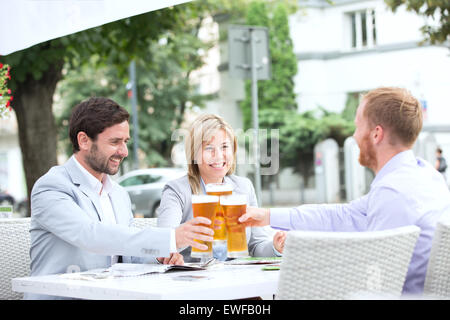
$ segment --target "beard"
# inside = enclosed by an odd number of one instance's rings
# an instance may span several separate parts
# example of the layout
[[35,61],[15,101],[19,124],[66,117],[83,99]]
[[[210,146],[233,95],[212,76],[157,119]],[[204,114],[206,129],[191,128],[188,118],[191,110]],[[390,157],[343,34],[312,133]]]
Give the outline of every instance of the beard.
[[361,142],[359,146],[360,150],[359,158],[358,160],[361,165],[368,168],[373,170],[376,168],[377,164],[375,149],[371,143],[369,138],[369,134],[368,134],[363,137]]
[[119,169],[118,165],[117,168],[113,168],[109,167],[109,159],[119,159],[121,162],[124,158],[116,155],[109,157],[101,153],[98,148],[96,143],[93,143],[91,149],[89,153],[85,159],[86,163],[95,171],[100,173],[104,173],[110,175],[115,175]]

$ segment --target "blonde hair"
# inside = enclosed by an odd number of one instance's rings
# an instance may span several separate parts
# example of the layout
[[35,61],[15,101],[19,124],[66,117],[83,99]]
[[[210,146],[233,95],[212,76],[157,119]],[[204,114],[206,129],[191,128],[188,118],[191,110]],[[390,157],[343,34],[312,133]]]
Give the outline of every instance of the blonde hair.
[[407,89],[392,87],[382,87],[370,91],[361,98],[366,102],[363,115],[368,118],[369,124],[373,127],[379,125],[391,131],[391,143],[396,144],[398,139],[404,145],[408,147],[412,146],[417,138],[422,128],[423,122],[422,108],[420,103]]
[[231,141],[233,145],[233,161],[229,170],[225,175],[229,175],[234,172],[236,165],[237,139],[232,128],[224,119],[219,116],[211,114],[204,114],[197,117],[192,123],[189,130],[189,134],[185,140],[185,148],[188,170],[188,178],[193,194],[199,194],[201,190],[201,178],[199,168],[197,161],[198,156],[201,156],[202,147],[204,142],[209,142],[220,129],[224,130]]

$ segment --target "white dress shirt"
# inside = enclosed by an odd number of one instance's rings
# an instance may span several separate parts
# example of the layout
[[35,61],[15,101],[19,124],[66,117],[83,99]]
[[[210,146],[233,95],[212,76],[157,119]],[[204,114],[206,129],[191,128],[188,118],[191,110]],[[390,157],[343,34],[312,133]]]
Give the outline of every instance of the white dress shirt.
[[441,215],[450,213],[450,192],[441,174],[431,165],[423,159],[416,158],[411,150],[407,150],[396,155],[388,161],[378,173],[371,185],[370,192],[366,195],[347,204],[328,204],[304,205],[290,209],[280,208],[270,209],[270,225],[275,228],[287,230],[291,229],[325,231],[373,231],[390,229],[414,224],[422,229],[413,253],[403,289],[403,293],[421,293],[423,290],[429,256],[436,224]]
[[[85,176],[96,195],[99,195],[99,199],[101,207],[101,211],[99,214],[101,219],[101,223],[112,224],[117,224],[113,208],[109,197],[109,193],[112,188],[112,184],[108,175],[105,173],[102,182],[96,178],[79,163],[75,156],[74,158],[75,162]],[[115,264],[118,260],[118,256],[111,256],[111,265]]]
[[[112,189],[112,185],[111,178],[105,173],[102,182],[101,182],[96,178],[88,171],[77,161],[76,157],[74,157],[75,162],[86,177],[92,189],[99,197],[102,212],[99,213],[101,218],[101,223],[115,224],[117,223],[114,211],[109,196],[109,194]],[[170,252],[172,253],[177,252],[176,245],[175,229],[171,229],[170,244]],[[115,264],[118,260],[118,256],[111,256],[111,264]]]
[[90,185],[92,190],[99,196],[101,207],[101,212],[99,213],[102,223],[116,224],[116,220],[113,208],[109,197],[109,193],[112,188],[112,184],[110,178],[106,173],[104,176],[102,182],[96,178],[88,171],[77,161],[76,157],[74,157],[75,162],[83,173],[88,181]]

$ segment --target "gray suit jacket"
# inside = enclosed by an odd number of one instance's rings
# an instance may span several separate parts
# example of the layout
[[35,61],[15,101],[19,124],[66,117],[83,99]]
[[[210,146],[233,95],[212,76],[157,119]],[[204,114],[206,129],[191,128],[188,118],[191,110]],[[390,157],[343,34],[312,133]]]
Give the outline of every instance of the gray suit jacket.
[[[160,206],[157,211],[158,217],[158,227],[175,227],[193,218],[192,207],[192,192],[187,175],[168,182],[163,189]],[[247,228],[246,231],[249,253],[252,256],[259,257],[276,256],[273,245],[273,239],[269,237],[263,228],[254,227],[252,228]],[[249,195],[249,206],[257,206],[257,201],[255,191],[252,182],[247,178],[234,175],[224,176],[224,181],[230,183],[233,187],[233,192]],[[185,262],[194,260],[190,256],[191,246],[181,252],[184,257]]]
[[[106,268],[111,266],[111,255],[123,255],[123,262],[133,263],[154,262],[156,257],[169,256],[170,236],[170,228],[151,228],[141,229],[130,227],[133,218],[130,199],[126,191],[118,183],[113,182],[113,187],[109,195],[115,215],[117,224],[101,224],[102,214],[99,195],[92,191],[86,178],[77,165],[72,157],[64,165],[53,167],[35,183],[31,196],[31,225],[30,229],[31,243],[30,253],[31,261],[31,276],[81,271],[97,268]],[[25,299],[50,299],[55,297],[27,294]]]

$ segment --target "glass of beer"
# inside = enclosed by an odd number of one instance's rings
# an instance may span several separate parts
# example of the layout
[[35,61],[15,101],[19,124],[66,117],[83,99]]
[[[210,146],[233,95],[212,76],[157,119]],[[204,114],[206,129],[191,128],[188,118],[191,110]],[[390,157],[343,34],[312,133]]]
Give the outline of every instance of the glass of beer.
[[[223,222],[219,225],[220,229],[215,229],[214,239],[214,243],[219,244],[223,244],[224,246],[227,239],[227,234],[224,215],[222,206],[219,203],[216,210],[216,220]],[[205,186],[206,192],[209,195],[221,196],[226,195],[232,195],[233,186],[228,183],[210,183]]]
[[[200,225],[210,228],[214,230],[214,225],[216,209],[219,202],[219,197],[210,195],[192,195],[193,218],[201,216],[205,217],[211,220],[211,225],[207,225],[201,224]],[[195,239],[193,240],[197,242],[208,246],[208,250],[200,250],[196,248],[192,247],[191,253],[191,257],[204,259],[213,257],[212,247],[212,243]]]
[[227,245],[228,257],[231,258],[244,257],[249,255],[248,251],[246,235],[246,229],[244,225],[238,221],[238,218],[246,212],[247,200],[247,195],[241,194],[231,194],[233,195],[220,196],[220,204],[223,208],[227,231]]

